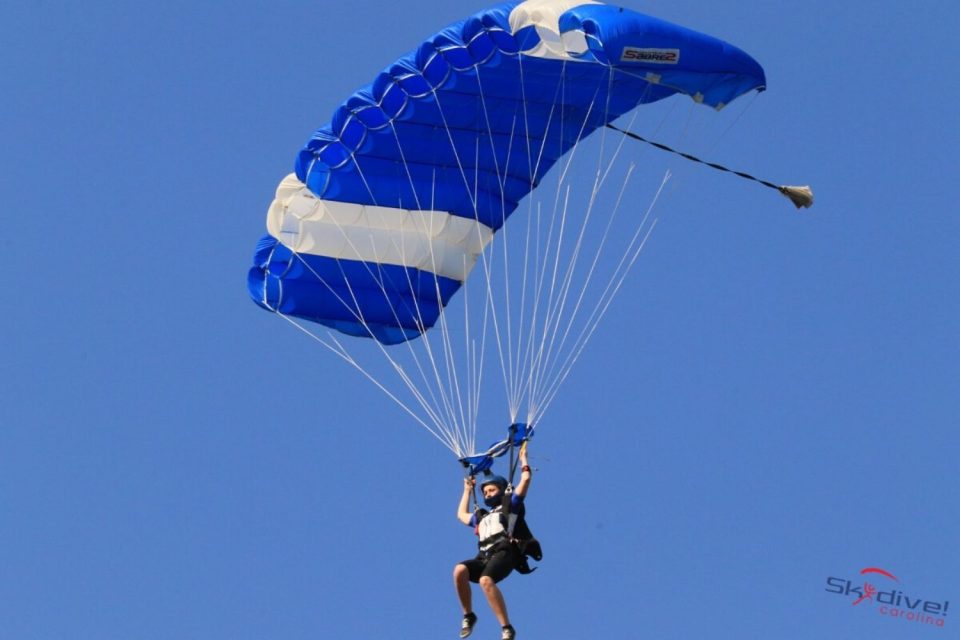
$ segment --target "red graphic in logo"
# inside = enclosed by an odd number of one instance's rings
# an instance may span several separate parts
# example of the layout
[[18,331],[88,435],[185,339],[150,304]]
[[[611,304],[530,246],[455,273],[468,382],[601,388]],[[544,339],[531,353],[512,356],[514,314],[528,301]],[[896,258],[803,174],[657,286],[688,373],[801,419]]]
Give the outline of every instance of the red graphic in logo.
[[[852,603],[854,606],[866,599],[873,600],[874,595],[876,595],[878,591],[877,587],[866,581],[863,588],[863,594],[856,600]],[[893,580],[899,583],[899,579],[889,572],[879,568],[872,567],[868,568],[865,568],[860,571],[860,575],[866,575],[872,573],[877,573]]]

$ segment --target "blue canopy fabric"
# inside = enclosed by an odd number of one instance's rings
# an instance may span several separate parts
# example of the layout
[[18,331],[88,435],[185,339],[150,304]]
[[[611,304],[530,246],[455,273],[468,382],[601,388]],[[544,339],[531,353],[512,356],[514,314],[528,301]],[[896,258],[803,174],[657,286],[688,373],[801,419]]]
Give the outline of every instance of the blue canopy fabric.
[[[764,70],[749,55],[723,41],[637,12],[583,0],[529,0],[496,5],[438,32],[380,72],[372,82],[345,99],[328,123],[315,132],[296,156],[294,188],[278,190],[268,234],[259,242],[247,280],[251,297],[263,308],[326,325],[349,335],[371,337],[386,345],[415,338],[435,324],[442,310],[462,284],[484,246],[556,162],[582,138],[634,108],[680,92],[717,109],[746,92],[765,88]],[[367,234],[379,233],[377,242],[365,240]]]

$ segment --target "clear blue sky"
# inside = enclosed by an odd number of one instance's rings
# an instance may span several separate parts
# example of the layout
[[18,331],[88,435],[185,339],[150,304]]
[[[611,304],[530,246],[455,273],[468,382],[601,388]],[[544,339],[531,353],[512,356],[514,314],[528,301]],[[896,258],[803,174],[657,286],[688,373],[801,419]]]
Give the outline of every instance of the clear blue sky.
[[[0,182],[3,313],[0,318],[0,637],[22,640],[159,639],[453,638],[460,616],[449,578],[453,563],[472,554],[473,538],[454,518],[462,472],[451,455],[360,376],[247,297],[244,277],[274,189],[307,137],[344,97],[430,33],[486,5],[427,1],[77,3],[15,1],[0,6]],[[781,182],[814,185],[818,204],[800,215],[777,194],[733,178],[656,159],[678,172],[649,245],[530,447],[536,474],[527,513],[547,553],[539,572],[503,583],[520,638],[946,638],[960,635],[960,434],[960,239],[955,182],[959,174],[956,4],[934,0],[917,10],[895,2],[728,3],[653,0],[625,5],[737,43],[765,66],[770,90],[705,127],[722,138],[708,148],[712,158]],[[828,576],[858,581],[865,566],[891,570],[907,596],[954,603],[942,629],[891,618],[826,590]],[[492,615],[478,597],[478,638],[497,637]],[[492,440],[500,424],[481,427]]]

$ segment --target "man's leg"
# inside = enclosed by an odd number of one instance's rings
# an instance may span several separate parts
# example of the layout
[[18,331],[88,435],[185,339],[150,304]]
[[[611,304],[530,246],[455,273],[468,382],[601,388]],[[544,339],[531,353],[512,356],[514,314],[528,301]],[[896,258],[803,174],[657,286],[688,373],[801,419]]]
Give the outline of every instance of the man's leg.
[[506,626],[510,624],[504,599],[500,590],[497,586],[493,579],[489,576],[484,575],[480,578],[479,583],[493,612],[501,625]]
[[460,604],[465,615],[472,612],[472,593],[469,581],[469,571],[467,566],[461,563],[456,565],[453,574],[454,581],[457,594]]
[[471,635],[473,628],[477,621],[477,617],[472,611],[472,594],[470,584],[470,579],[471,569],[478,574],[482,567],[478,566],[476,560],[472,560],[465,563],[461,563],[455,566],[453,576],[456,590],[464,615],[461,622],[460,635],[461,639],[466,638]]

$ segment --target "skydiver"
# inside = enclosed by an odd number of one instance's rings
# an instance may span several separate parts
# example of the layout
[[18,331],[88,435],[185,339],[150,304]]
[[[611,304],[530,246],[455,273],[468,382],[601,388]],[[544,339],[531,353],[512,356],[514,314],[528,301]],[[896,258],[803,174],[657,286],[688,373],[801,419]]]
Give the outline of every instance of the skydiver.
[[[508,486],[507,480],[499,476],[488,476],[482,480],[480,486],[484,502],[489,510],[479,509],[473,514],[469,509],[469,503],[476,481],[472,476],[466,478],[457,516],[462,523],[473,528],[478,537],[479,551],[477,557],[457,563],[453,575],[457,595],[464,614],[459,638],[466,638],[471,634],[477,618],[472,609],[472,591],[470,582],[479,584],[494,614],[502,627],[501,640],[515,640],[515,631],[509,619],[504,598],[497,584],[515,569],[524,574],[532,571],[527,564],[527,555],[540,559],[539,545],[526,525],[524,500],[529,487],[532,475],[526,454],[526,446],[520,449],[521,480],[507,501],[503,500]],[[503,513],[505,503],[509,503],[508,516]]]

